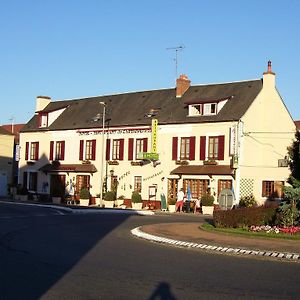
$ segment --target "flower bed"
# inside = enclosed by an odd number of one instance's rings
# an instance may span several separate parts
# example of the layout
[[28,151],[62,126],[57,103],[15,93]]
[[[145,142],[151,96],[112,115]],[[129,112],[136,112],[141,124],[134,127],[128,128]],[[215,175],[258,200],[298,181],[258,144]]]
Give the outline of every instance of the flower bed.
[[283,228],[276,226],[262,225],[264,226],[256,226],[252,225],[254,226],[250,226],[249,231],[254,232],[259,232],[274,233],[278,234],[279,233],[284,233],[295,234],[298,232],[300,232],[300,226],[295,226],[287,228]]

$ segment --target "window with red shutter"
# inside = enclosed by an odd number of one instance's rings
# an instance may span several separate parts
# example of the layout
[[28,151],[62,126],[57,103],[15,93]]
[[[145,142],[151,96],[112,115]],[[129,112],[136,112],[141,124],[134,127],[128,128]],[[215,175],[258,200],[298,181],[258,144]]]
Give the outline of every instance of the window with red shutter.
[[224,147],[225,137],[224,135],[222,136],[217,137],[219,138],[218,147],[219,147],[218,152],[218,160],[224,160]]
[[147,152],[148,148],[148,140],[149,139],[145,138],[143,140],[143,152]]
[[61,144],[61,160],[64,160],[65,158],[65,141],[62,141]]
[[206,136],[201,136],[200,139],[200,160],[205,160],[206,152]]
[[196,140],[195,136],[191,136],[193,137],[190,137],[190,147],[189,160],[195,160],[195,138]]
[[177,160],[178,154],[178,137],[173,137],[172,140],[172,160]]
[[29,142],[26,142],[25,151],[25,160],[28,160],[29,156]]
[[106,142],[106,159],[107,161],[110,160],[110,144],[111,140],[109,139],[107,139]]
[[96,156],[96,140],[92,140],[91,143],[92,141],[92,147],[91,160],[95,160]]
[[128,141],[128,160],[133,160],[133,154],[134,140],[133,138],[129,138]]
[[50,147],[49,160],[52,161],[53,159],[53,155],[54,151],[53,153],[54,147],[54,141],[50,141]]
[[80,140],[79,155],[79,160],[83,160],[83,156],[84,146],[84,140]]
[[120,148],[119,159],[122,160],[124,159],[124,139],[120,139]]

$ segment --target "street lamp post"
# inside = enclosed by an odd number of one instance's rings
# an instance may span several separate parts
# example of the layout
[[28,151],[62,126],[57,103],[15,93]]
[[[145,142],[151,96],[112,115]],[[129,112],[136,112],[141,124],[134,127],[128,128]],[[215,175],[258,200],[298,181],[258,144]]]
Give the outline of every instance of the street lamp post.
[[99,102],[99,104],[103,106],[102,124],[102,142],[101,140],[102,146],[102,152],[101,163],[100,180],[100,202],[102,205],[103,201],[103,178],[104,160],[104,155],[105,157],[104,148],[104,138],[105,132],[104,134],[105,126],[105,119],[106,107],[106,103],[104,102]]

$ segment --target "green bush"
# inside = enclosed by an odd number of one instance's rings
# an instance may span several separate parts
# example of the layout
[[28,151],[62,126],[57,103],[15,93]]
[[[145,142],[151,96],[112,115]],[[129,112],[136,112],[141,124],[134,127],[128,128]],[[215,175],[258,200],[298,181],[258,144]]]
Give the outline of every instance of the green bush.
[[273,225],[275,218],[276,212],[276,208],[267,208],[262,206],[261,207],[240,208],[231,210],[215,210],[213,215],[213,219],[215,227],[232,227],[230,228],[248,227],[253,225],[257,226],[264,225]]
[[115,201],[115,197],[116,199],[115,194],[113,191],[107,191],[105,194],[104,199],[107,201]]
[[135,203],[140,203],[142,202],[142,198],[140,194],[138,193],[140,192],[134,191],[133,192],[131,198],[132,202]]
[[80,190],[80,194],[79,192],[80,199],[89,199],[90,195],[89,190],[87,188],[83,188]]
[[284,227],[289,227],[293,226],[298,225],[299,221],[300,213],[296,206],[296,205],[289,204],[287,203],[283,203],[282,205],[277,208],[276,219],[275,224]]
[[245,196],[241,197],[240,201],[239,202],[239,206],[242,207],[247,207],[245,208],[256,206],[257,204],[257,203],[253,195],[249,195],[251,196]]
[[176,198],[173,197],[169,197],[168,200],[168,204],[171,205],[175,205],[176,203]]
[[201,198],[201,202],[202,206],[213,206],[214,202],[214,198],[213,196],[208,194],[204,194]]

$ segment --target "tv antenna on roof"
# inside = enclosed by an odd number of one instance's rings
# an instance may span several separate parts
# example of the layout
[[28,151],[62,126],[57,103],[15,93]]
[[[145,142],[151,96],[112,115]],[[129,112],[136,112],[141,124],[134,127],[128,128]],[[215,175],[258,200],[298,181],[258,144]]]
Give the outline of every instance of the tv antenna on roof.
[[175,60],[174,58],[175,64],[175,80],[177,79],[178,73],[178,51],[182,51],[185,47],[182,43],[181,45],[174,47],[170,47],[165,49],[168,50],[174,50],[175,52]]

